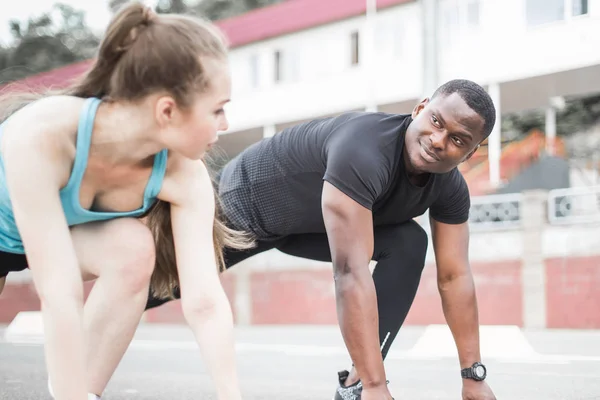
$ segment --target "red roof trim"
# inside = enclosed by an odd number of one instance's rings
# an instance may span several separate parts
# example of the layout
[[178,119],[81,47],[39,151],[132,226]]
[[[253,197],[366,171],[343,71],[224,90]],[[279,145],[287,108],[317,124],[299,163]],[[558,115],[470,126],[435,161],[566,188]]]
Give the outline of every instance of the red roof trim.
[[74,80],[86,72],[94,60],[85,60],[80,62],[79,62],[27,77],[21,80],[16,81],[0,86],[0,90],[3,92],[14,90],[59,89],[61,89],[67,86]]
[[[275,37],[330,23],[363,14],[366,10],[366,0],[288,0],[282,3],[252,11],[239,16],[217,22],[218,27],[225,32],[232,48]],[[377,8],[380,9],[396,5],[412,2],[415,0],[376,0]]]
[[[331,23],[363,14],[366,10],[366,0],[288,0],[281,3],[252,11],[236,17],[215,22],[228,38],[230,48],[238,47],[263,40],[280,36]],[[0,87],[2,91],[25,88],[34,89],[41,88],[64,88],[90,67],[92,60],[86,60],[29,77]],[[416,0],[376,0],[377,8],[381,9],[396,5],[408,3]]]

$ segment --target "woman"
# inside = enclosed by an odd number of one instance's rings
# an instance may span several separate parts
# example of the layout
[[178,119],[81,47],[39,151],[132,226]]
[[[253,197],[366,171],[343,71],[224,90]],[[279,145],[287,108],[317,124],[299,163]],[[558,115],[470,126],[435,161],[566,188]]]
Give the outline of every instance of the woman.
[[[158,15],[136,2],[126,6],[111,20],[94,64],[82,80],[60,94],[47,95],[24,104],[23,96],[6,95],[0,108],[5,113],[0,130],[0,288],[9,272],[29,268],[41,302],[45,333],[45,351],[51,386],[57,400],[95,398],[101,395],[130,342],[144,310],[149,288],[156,297],[168,296],[177,285],[181,290],[183,314],[193,331],[215,383],[219,399],[241,399],[235,365],[232,312],[219,280],[223,244],[235,248],[249,248],[250,242],[239,232],[228,230],[218,219],[211,181],[202,157],[217,138],[217,131],[228,129],[223,107],[230,97],[230,80],[227,65],[227,49],[220,34],[207,22],[180,15]],[[82,280],[97,280],[84,306]],[[139,220],[147,216],[147,225]]]

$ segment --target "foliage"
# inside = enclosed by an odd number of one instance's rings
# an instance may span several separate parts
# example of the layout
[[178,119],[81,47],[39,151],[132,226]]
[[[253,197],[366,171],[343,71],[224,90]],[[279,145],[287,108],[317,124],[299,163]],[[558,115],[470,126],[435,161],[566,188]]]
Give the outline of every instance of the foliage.
[[49,70],[92,57],[99,43],[99,39],[85,23],[85,13],[70,6],[60,3],[53,6],[51,10],[40,15],[24,21],[10,20],[10,29],[13,39],[11,46],[0,47],[0,84],[24,78],[30,75]]
[[[569,136],[589,129],[600,121],[600,95],[596,95],[580,98],[574,98],[567,101],[565,106],[562,110],[558,110],[556,115],[557,123],[557,136]],[[545,110],[539,109],[530,111],[503,116],[502,121],[502,132],[506,139],[516,139],[526,134],[533,129],[538,129],[545,132]]]
[[[0,85],[32,75],[93,57],[99,43],[100,38],[91,31],[85,20],[85,12],[58,2],[48,11],[24,21],[10,20],[10,29],[13,39],[9,46],[0,46]],[[281,2],[283,0],[204,0],[193,2],[182,0],[159,0],[155,10],[160,13],[182,13],[199,14],[213,20],[235,16],[253,9]],[[109,8],[113,13],[129,1],[127,0],[109,0]]]

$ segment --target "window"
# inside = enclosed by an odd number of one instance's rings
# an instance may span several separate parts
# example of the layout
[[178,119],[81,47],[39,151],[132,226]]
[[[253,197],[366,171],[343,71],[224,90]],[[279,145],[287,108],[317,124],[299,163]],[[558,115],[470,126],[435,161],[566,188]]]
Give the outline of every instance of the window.
[[382,19],[377,24],[375,28],[375,38],[374,43],[377,50],[377,57],[382,60],[384,59],[388,60],[401,58],[404,44],[405,36],[404,31],[406,26],[402,20],[395,18]]
[[526,0],[526,16],[528,25],[533,26],[563,20],[565,12],[564,7],[565,0]]
[[441,43],[444,45],[450,45],[457,40],[456,39],[458,32],[460,28],[459,13],[458,7],[450,5],[450,6],[444,8],[442,12],[442,23],[443,29],[438,30],[442,39]]
[[284,62],[284,79],[288,82],[296,82],[300,80],[300,73],[303,68],[301,53],[301,49],[297,44],[289,49],[286,49],[286,56]]
[[274,78],[275,82],[279,82],[281,81],[283,77],[282,64],[282,52],[278,50],[274,52]]
[[274,82],[277,83],[284,83],[282,82],[290,83],[298,81],[300,78],[300,73],[302,70],[302,65],[300,65],[302,60],[301,55],[301,49],[297,46],[287,46],[284,50],[279,49],[274,52],[273,64]]
[[480,4],[478,0],[472,0],[467,3],[466,10],[466,23],[469,28],[474,28],[479,26],[480,20]]
[[572,0],[572,15],[575,16],[584,15],[588,14],[588,0]]
[[253,54],[250,56],[249,63],[249,76],[250,84],[251,88],[256,88],[258,87],[260,82],[259,71],[259,58],[257,54]]
[[588,0],[526,0],[526,14],[527,24],[530,26],[534,26],[549,23],[567,20],[575,16],[586,15],[588,12]]
[[459,41],[461,37],[467,38],[471,35],[476,34],[480,26],[480,17],[481,9],[480,0],[446,0],[441,3],[441,22],[442,28],[439,32],[442,45],[452,45]]
[[351,65],[355,65],[359,64],[359,35],[358,31],[356,31],[351,33]]

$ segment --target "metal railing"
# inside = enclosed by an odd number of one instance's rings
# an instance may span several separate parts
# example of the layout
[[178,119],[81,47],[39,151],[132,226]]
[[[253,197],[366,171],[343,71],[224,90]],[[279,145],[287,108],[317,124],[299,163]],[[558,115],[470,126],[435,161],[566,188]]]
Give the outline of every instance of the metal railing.
[[519,193],[513,194],[492,195],[482,196],[476,196],[471,199],[471,205],[469,222],[472,229],[495,229],[518,228],[521,224],[521,204],[523,196]]
[[600,186],[592,187],[577,187],[551,190],[548,194],[548,219],[549,223],[554,224],[582,223],[595,223],[600,222]]
[[[577,224],[600,223],[600,185],[590,187],[578,187],[550,190],[547,196],[547,222],[552,225],[565,224]],[[509,194],[475,196],[471,198],[471,205],[469,219],[470,228],[474,231],[508,229],[519,229],[522,225],[522,203],[525,195],[519,193]],[[429,233],[428,212],[417,220]]]

